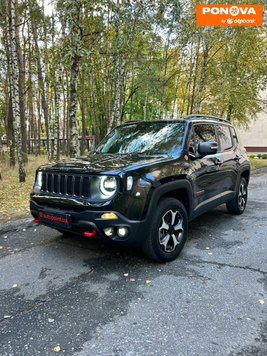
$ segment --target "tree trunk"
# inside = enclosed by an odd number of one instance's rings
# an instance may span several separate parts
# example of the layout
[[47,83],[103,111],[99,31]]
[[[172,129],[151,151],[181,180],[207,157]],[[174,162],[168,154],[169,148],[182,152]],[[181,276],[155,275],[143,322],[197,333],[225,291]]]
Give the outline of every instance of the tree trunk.
[[82,70],[81,75],[81,97],[80,104],[82,120],[82,129],[81,148],[81,155],[83,155],[85,151],[86,143],[86,116],[85,111],[86,103],[85,84],[84,72]]
[[16,162],[15,151],[15,142],[13,122],[12,96],[11,71],[11,66],[10,49],[11,45],[10,41],[10,37],[9,12],[8,4],[6,1],[6,13],[4,27],[4,33],[3,40],[5,48],[6,55],[7,61],[7,82],[5,87],[6,107],[6,127],[7,141],[7,145],[9,149],[9,163],[10,167],[15,167]]
[[230,102],[229,101],[227,112],[227,119],[230,123],[231,121],[232,116],[234,109],[234,105]]
[[67,87],[66,92],[67,90],[67,102],[68,104],[66,110],[67,108],[66,125],[66,144],[67,142],[66,149],[66,155],[69,156],[70,154],[70,129],[69,125],[70,121],[70,109],[69,105],[70,99],[70,84],[68,78],[67,79],[67,84],[66,82]]
[[12,100],[10,95],[8,100],[9,104],[8,106],[7,121],[7,143],[9,147],[9,161],[10,167],[15,167],[16,162],[15,155],[15,141],[14,134],[13,119]]
[[60,73],[58,76],[56,88],[55,93],[55,120],[54,133],[55,131],[54,138],[54,153],[53,155],[56,160],[59,160],[60,158],[60,149],[59,145],[60,133],[60,96],[61,84],[61,80]]
[[94,93],[94,80],[93,73],[94,72],[90,71],[89,76],[89,83],[90,87],[89,91],[90,95],[90,120],[95,123],[95,127],[94,125],[95,131],[96,142],[97,144],[100,140],[100,124],[96,113],[96,109]]
[[117,0],[116,9],[114,15],[115,38],[115,48],[114,52],[115,70],[115,94],[113,107],[112,109],[110,121],[108,127],[108,133],[114,125],[116,125],[121,118],[121,99],[122,91],[124,80],[123,76],[124,74],[124,61],[123,56],[120,52],[120,35],[119,16],[119,12],[120,2],[121,1]]
[[195,100],[195,93],[197,81],[198,75],[199,58],[200,46],[200,38],[198,35],[197,44],[195,58],[194,70],[193,83],[191,101],[190,110],[189,114],[192,114],[194,110]]
[[[41,56],[39,48],[37,32],[37,27],[35,21],[35,20],[32,15],[31,20],[31,27],[34,41],[36,54],[37,70],[39,89],[41,93],[41,101],[43,114],[45,123],[46,135],[47,149],[48,159],[51,160],[51,154],[50,135],[49,122],[48,107],[46,95],[44,82],[43,75],[43,71],[41,61]],[[32,4],[31,0],[29,0],[30,11],[32,12]]]
[[62,138],[63,136],[62,148],[62,152],[65,156],[67,152],[67,143],[66,145],[67,139],[67,127],[68,115],[67,102],[68,100],[66,90],[67,92],[67,87],[65,91],[65,89],[63,81],[62,82],[62,90],[61,88],[63,95],[63,133]]
[[27,155],[27,134],[26,130],[25,111],[25,63],[24,63],[21,49],[20,38],[20,19],[18,11],[18,0],[15,0],[15,21],[16,25],[15,29],[16,37],[16,49],[18,61],[19,75],[19,94],[20,116],[21,133],[22,145],[22,155],[25,162],[29,161],[28,160]]
[[33,96],[33,90],[32,85],[33,87],[32,76],[32,50],[31,41],[29,41],[28,46],[29,57],[28,60],[28,102],[29,116],[28,114],[29,120],[29,125],[31,134],[28,135],[28,139],[29,143],[33,138],[33,146],[35,150],[37,145],[36,140],[36,123],[34,111]]
[[72,4],[71,13],[72,15],[70,19],[71,27],[70,29],[71,33],[71,47],[73,52],[71,60],[70,83],[69,113],[69,131],[70,139],[69,143],[70,147],[70,157],[76,157],[80,154],[78,133],[77,110],[77,85],[79,69],[79,63],[80,57],[78,47],[80,43],[81,37],[80,29],[81,17],[81,10],[82,6],[80,1],[76,1],[76,2]]
[[173,120],[174,116],[175,108],[176,108],[177,104],[177,94],[179,87],[180,80],[181,76],[181,73],[183,61],[183,53],[182,53],[180,58],[177,62],[178,69],[177,76],[175,84],[174,100],[173,101],[171,117]]
[[[58,160],[60,159],[60,104],[62,91],[63,63],[64,49],[62,46],[60,53],[60,57],[59,62],[56,67],[58,71],[56,78],[55,87],[55,108],[54,137],[54,152],[53,156]],[[62,38],[66,37],[65,36],[65,23],[63,23],[62,26]],[[55,31],[55,20],[54,15],[52,19],[53,27],[53,34]],[[54,36],[52,40],[53,46],[54,44]],[[63,133],[63,142],[64,140],[64,131]],[[63,121],[63,125],[64,127],[64,123]],[[65,113],[64,111],[63,116]]]
[[72,59],[71,69],[70,82],[70,91],[69,114],[69,128],[70,142],[69,140],[70,148],[70,157],[77,157],[79,154],[79,143],[78,134],[77,111],[77,87],[78,73],[79,57],[75,54]]
[[196,113],[199,113],[200,111],[202,100],[203,92],[205,84],[206,74],[207,64],[208,62],[209,48],[206,44],[203,54],[203,58],[201,72],[201,77],[198,90],[197,96],[197,100]]
[[169,52],[171,35],[173,31],[174,15],[173,13],[173,15],[170,26],[165,44],[163,62],[162,61],[163,69],[163,75],[161,93],[160,113],[159,115],[160,119],[163,119],[164,102],[165,98],[165,93],[167,81],[167,77],[168,61],[169,56],[168,54]]
[[38,146],[38,153],[40,156],[41,152],[41,124],[42,120],[41,107],[40,103],[41,101],[41,94],[42,93],[38,92],[37,97],[37,103],[38,119],[37,128]]
[[12,95],[13,121],[15,140],[15,145],[18,159],[19,171],[19,181],[24,183],[26,176],[25,165],[24,165],[21,133],[20,116],[20,108],[19,97],[20,93],[19,88],[19,67],[17,55],[16,32],[16,21],[15,4],[14,0],[6,1],[7,7],[9,10],[9,32],[10,40],[11,48],[10,46],[11,54],[11,73]]
[[[193,47],[194,43],[192,38],[191,49],[189,64],[189,75],[186,71],[185,75],[186,79],[188,77],[187,83],[186,84],[186,88],[181,112],[182,116],[183,116],[185,112],[187,116],[189,113],[190,106],[191,100],[191,85],[193,73],[194,59],[193,57],[194,53]],[[187,99],[187,103],[186,110],[185,109],[186,101]]]
[[[43,30],[44,52],[44,85],[44,95],[46,103],[47,111],[47,124],[46,128],[47,134],[48,140],[47,138],[48,146],[48,157],[50,161],[54,159],[53,154],[54,152],[51,137],[52,139],[52,128],[53,126],[51,116],[51,109],[49,104],[50,102],[52,106],[53,101],[52,98],[52,94],[49,90],[49,61],[47,33],[47,25],[45,19],[44,0],[42,0],[42,10],[43,14],[42,18],[43,26]],[[51,94],[51,98],[49,97],[50,95],[48,94]],[[53,40],[52,38],[52,42],[53,44]]]
[[115,70],[116,74],[115,91],[115,96],[114,103],[111,115],[111,119],[109,124],[108,131],[110,131],[115,123],[116,126],[121,119],[122,106],[121,108],[122,98],[122,91],[124,80],[124,61],[123,61],[118,58],[116,59]]

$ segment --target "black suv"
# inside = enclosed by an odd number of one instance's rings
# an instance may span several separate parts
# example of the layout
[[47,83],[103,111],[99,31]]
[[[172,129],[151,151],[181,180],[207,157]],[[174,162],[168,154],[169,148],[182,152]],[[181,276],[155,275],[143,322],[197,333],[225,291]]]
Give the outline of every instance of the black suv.
[[48,164],[38,168],[35,182],[31,196],[30,208],[35,221],[54,228],[62,232],[74,232],[90,237],[97,235],[121,244],[140,245],[149,257],[160,262],[170,261],[176,258],[184,246],[188,231],[188,221],[221,204],[226,203],[229,212],[233,214],[243,214],[247,201],[247,190],[250,172],[250,165],[245,150],[241,145],[234,128],[228,121],[207,115],[190,115],[183,119],[171,120],[128,122],[115,128],[105,137],[92,154],[75,159]]

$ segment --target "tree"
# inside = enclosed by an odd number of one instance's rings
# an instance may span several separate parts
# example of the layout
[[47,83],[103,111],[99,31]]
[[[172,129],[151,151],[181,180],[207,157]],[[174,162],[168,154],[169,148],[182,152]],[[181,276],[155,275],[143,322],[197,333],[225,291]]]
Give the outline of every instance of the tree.
[[68,19],[70,42],[70,56],[71,60],[70,71],[70,88],[69,109],[69,113],[70,147],[70,157],[76,157],[80,152],[78,136],[77,108],[77,86],[79,70],[79,63],[81,56],[82,44],[81,21],[82,1],[80,0],[74,1],[70,0],[66,2],[68,14],[67,21]]
[[10,45],[11,71],[11,87],[13,118],[13,122],[15,141],[15,145],[17,154],[19,169],[19,182],[25,182],[26,174],[23,156],[23,150],[20,119],[20,106],[19,73],[19,67],[17,54],[16,31],[16,15],[15,0],[8,1],[6,0],[6,9],[8,28],[8,42]]
[[[60,152],[74,157],[79,155],[81,138],[81,154],[86,152],[88,135],[98,143],[113,126],[128,120],[153,120],[158,118],[183,116],[190,113],[207,113],[227,117],[232,121],[245,124],[262,109],[264,103],[259,96],[260,90],[266,86],[267,71],[265,66],[267,47],[266,27],[242,27],[238,28],[200,27],[195,26],[195,1],[159,0],[144,1],[116,0],[53,0],[53,14],[47,12],[43,0],[12,0],[15,6],[16,20],[16,46],[19,74],[20,123],[24,152],[26,138],[28,152],[42,153],[45,149],[49,159],[59,159]],[[13,107],[13,74],[10,41],[7,43],[9,25],[5,25],[6,18],[2,16],[0,27],[0,51],[2,66],[0,70],[0,131],[2,135],[7,135],[11,162],[14,139],[12,129],[15,118]],[[2,4],[10,3],[6,0],[0,0]],[[25,121],[28,122],[25,135]]]

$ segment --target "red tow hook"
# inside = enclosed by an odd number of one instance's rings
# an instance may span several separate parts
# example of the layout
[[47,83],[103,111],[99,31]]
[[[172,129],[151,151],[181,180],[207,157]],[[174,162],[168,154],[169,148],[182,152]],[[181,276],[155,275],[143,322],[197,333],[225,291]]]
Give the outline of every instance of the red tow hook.
[[40,223],[40,220],[38,218],[34,218],[33,221],[35,223]]
[[96,229],[91,230],[93,231],[86,231],[84,232],[84,236],[89,237],[94,237],[95,236],[97,232]]

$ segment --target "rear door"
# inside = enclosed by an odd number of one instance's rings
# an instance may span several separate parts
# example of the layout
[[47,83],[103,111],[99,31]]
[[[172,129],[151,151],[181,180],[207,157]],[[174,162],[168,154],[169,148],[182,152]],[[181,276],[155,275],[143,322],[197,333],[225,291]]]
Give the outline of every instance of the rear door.
[[234,141],[232,135],[230,131],[230,126],[222,124],[216,124],[219,147],[220,157],[221,162],[220,169],[222,177],[221,185],[222,191],[222,197],[226,196],[230,196],[234,194],[235,190],[236,183],[237,177],[237,170],[239,163],[239,157],[235,149]]

